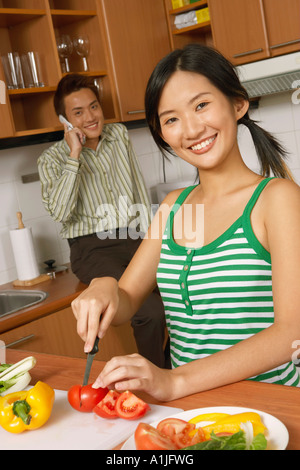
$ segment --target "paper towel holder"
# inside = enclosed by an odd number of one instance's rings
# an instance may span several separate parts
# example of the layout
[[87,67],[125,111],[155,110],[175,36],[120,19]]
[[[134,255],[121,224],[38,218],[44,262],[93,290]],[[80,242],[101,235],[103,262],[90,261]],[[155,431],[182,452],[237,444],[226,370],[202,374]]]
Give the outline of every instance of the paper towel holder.
[[[33,279],[27,280],[17,280],[13,281],[13,286],[18,287],[30,286],[38,284],[50,280],[49,276],[46,274],[42,274],[37,277]],[[25,227],[22,218],[22,214],[21,212],[17,212],[18,225],[18,229],[20,230],[25,229]]]

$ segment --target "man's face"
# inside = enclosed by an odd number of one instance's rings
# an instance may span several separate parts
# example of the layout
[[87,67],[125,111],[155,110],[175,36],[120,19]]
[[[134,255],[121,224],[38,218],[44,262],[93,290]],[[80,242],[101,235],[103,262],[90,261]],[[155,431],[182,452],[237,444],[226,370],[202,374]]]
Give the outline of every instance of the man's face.
[[104,116],[99,101],[93,91],[88,88],[84,88],[72,93],[64,98],[65,110],[67,120],[75,127],[79,128],[86,135],[87,139],[92,139],[99,138],[102,132],[104,121]]

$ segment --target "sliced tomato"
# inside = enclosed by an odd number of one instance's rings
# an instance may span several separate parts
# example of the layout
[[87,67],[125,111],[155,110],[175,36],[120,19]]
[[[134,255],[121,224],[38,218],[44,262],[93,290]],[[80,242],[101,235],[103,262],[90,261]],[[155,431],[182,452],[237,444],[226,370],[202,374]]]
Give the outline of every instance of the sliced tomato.
[[195,429],[195,424],[176,418],[166,418],[158,423],[157,428],[158,431],[162,434],[171,437],[177,434],[184,432],[189,432]]
[[119,417],[126,419],[132,420],[137,419],[145,415],[146,412],[150,409],[149,405],[135,395],[131,391],[126,391],[121,394],[116,403],[116,411]]
[[201,427],[191,432],[183,432],[175,434],[172,438],[173,443],[177,446],[177,449],[182,449],[199,443],[205,441],[205,434]]
[[84,386],[79,385],[75,385],[70,388],[68,392],[68,400],[70,404],[75,410],[83,412],[92,412],[94,407],[103,399],[108,392],[108,388],[100,388],[96,389],[92,388],[92,384]]
[[95,406],[93,410],[97,415],[101,417],[110,419],[117,418],[118,416],[116,409],[116,403],[121,394],[118,392],[114,390],[110,390],[102,400]]
[[140,423],[137,427],[134,435],[136,448],[138,450],[176,450],[177,448],[170,438],[159,433],[159,431],[152,426],[148,424],[144,423]]

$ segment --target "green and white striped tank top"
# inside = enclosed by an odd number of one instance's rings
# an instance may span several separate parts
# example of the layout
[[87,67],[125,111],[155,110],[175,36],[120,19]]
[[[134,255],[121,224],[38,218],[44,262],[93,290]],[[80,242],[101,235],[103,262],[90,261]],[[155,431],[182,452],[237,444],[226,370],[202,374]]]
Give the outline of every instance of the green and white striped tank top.
[[[258,185],[240,218],[218,238],[209,244],[197,249],[193,249],[178,245],[173,239],[173,222],[175,214],[195,186],[189,187],[182,192],[171,210],[163,238],[159,265],[157,271],[157,281],[164,304],[167,324],[170,340],[172,366],[176,367],[225,349],[249,337],[274,324],[274,314],[272,290],[272,273],[270,253],[266,251],[255,236],[251,226],[250,214],[260,194],[271,178],[266,178]],[[299,375],[294,364],[291,362],[249,379],[259,381],[296,386],[299,386]]]

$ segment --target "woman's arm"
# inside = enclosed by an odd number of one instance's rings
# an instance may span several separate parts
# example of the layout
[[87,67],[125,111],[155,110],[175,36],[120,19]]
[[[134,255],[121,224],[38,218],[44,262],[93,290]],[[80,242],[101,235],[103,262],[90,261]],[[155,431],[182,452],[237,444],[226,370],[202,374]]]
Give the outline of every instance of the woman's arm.
[[104,386],[114,384],[116,389],[143,390],[160,400],[167,401],[201,391],[210,389],[245,379],[269,370],[290,361],[293,352],[292,345],[295,340],[300,339],[300,295],[299,290],[300,268],[300,188],[289,181],[274,181],[263,195],[264,204],[261,212],[264,222],[268,247],[272,258],[272,271],[275,320],[272,326],[233,346],[203,359],[199,359],[170,371],[163,371],[139,356],[135,355],[113,359],[107,363],[95,385]]

